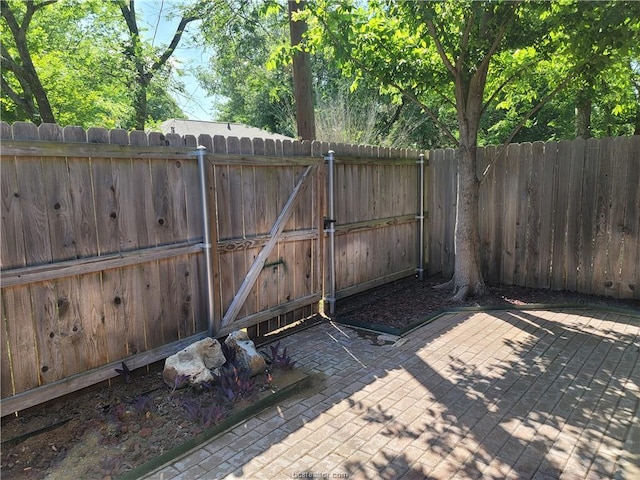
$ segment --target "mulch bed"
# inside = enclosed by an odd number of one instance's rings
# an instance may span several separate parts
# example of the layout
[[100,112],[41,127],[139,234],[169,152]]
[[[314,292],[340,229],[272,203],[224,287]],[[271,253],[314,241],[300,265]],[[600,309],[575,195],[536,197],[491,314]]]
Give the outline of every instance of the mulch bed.
[[195,391],[191,389],[173,390],[167,387],[162,380],[161,364],[155,364],[149,372],[142,368],[132,372],[128,382],[118,378],[47,403],[2,419],[1,479],[90,479],[139,478],[139,469],[148,470],[149,462],[156,468],[158,461],[165,462],[252,415],[302,388],[307,388],[308,377],[297,370],[273,370],[268,382],[261,376],[255,377],[256,386],[255,395],[247,399],[240,399],[231,405],[223,404],[224,416],[214,418],[210,406],[210,393]]
[[490,293],[480,298],[469,298],[461,303],[451,300],[451,291],[433,288],[445,281],[440,277],[433,277],[420,281],[415,278],[409,277],[336,302],[336,320],[371,327],[381,327],[390,331],[401,330],[442,310],[463,307],[503,307],[510,306],[521,307],[538,304],[549,305],[596,305],[609,308],[619,308],[640,313],[640,300],[628,299],[621,300],[593,295],[588,295],[565,291],[558,291],[492,284],[488,285]]

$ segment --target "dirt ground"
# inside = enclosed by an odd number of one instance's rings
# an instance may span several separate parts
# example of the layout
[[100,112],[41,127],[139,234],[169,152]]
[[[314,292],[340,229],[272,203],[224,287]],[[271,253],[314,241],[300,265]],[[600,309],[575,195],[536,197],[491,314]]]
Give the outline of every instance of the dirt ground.
[[220,402],[212,391],[199,391],[192,388],[172,389],[163,383],[161,362],[146,369],[131,372],[129,381],[119,377],[113,380],[30,409],[15,416],[6,416],[2,421],[1,479],[111,479],[141,465],[167,451],[184,443],[220,421],[289,384],[292,377],[299,375],[295,370],[289,371],[273,369],[269,376],[261,375],[253,377],[257,388],[248,398],[237,397],[234,401]]
[[440,276],[419,281],[414,278],[408,278],[379,287],[336,303],[336,317],[357,322],[399,328],[409,325],[441,309],[457,307],[503,306],[512,305],[521,306],[531,304],[564,304],[579,305],[592,304],[640,311],[640,301],[631,299],[620,300],[592,295],[586,295],[563,291],[557,291],[500,285],[488,285],[490,292],[479,298],[470,297],[462,303],[451,300],[451,292],[433,288],[444,281]]
[[[16,416],[7,416],[2,422],[1,475],[3,479],[84,478],[109,479],[136,467],[202,432],[206,425],[205,419],[193,419],[185,407],[186,396],[194,393],[187,390],[172,390],[162,383],[160,364],[142,372],[133,372],[129,382],[121,378],[51,402]],[[337,316],[356,321],[399,328],[408,325],[442,308],[464,306],[547,304],[596,304],[640,311],[640,300],[617,300],[571,293],[491,285],[489,295],[457,303],[450,300],[450,293],[432,288],[442,279],[433,278],[421,282],[410,277],[337,302]],[[290,352],[295,361],[295,346],[291,345]]]

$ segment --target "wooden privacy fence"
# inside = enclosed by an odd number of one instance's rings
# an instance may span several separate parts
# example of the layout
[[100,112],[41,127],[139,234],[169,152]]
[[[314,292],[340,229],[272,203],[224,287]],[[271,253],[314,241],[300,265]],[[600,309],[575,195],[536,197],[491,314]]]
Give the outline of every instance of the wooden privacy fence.
[[[1,269],[2,343],[2,415],[22,409],[114,376],[114,368],[124,361],[133,369],[163,358],[208,333],[202,211],[196,145],[205,145],[207,190],[213,281],[213,322],[216,336],[244,326],[255,330],[261,321],[280,326],[282,319],[295,320],[313,313],[322,297],[327,267],[324,257],[326,202],[326,171],[324,155],[331,149],[337,151],[338,206],[336,285],[341,296],[412,273],[416,266],[415,217],[417,203],[416,151],[327,144],[202,136],[198,138],[150,133],[42,125],[2,123],[1,177],[2,219]],[[397,181],[407,191],[397,192]]]
[[[618,298],[640,298],[640,136],[509,145],[505,155],[498,158],[481,185],[479,204],[480,214],[481,260],[484,277],[491,282],[602,295]],[[430,181],[428,190],[429,218],[429,268],[431,273],[453,274],[454,257],[453,240],[456,202],[455,155],[454,150],[435,150],[430,152]],[[487,147],[478,149],[478,178],[496,157],[497,147]]]
[[[114,367],[124,360],[131,369],[160,360],[206,334],[210,326],[217,336],[242,327],[259,334],[315,312],[320,299],[327,299],[328,284],[337,299],[413,274],[424,249],[429,274],[452,274],[456,187],[454,150],[431,151],[424,183],[420,189],[419,151],[336,144],[175,135],[43,125],[1,123],[1,277],[2,339],[0,343],[2,415],[21,409],[115,376]],[[481,259],[485,278],[493,282],[601,294],[622,298],[640,298],[640,137],[511,145],[492,167],[480,188]],[[333,150],[334,218],[328,216],[328,150]],[[205,175],[207,190],[202,200],[196,146],[206,146]],[[479,148],[478,177],[496,157],[496,147]],[[418,246],[420,202],[426,203],[425,246]],[[203,205],[207,206],[211,245],[204,245]],[[210,248],[212,290],[207,292],[205,249]],[[209,324],[207,298],[213,298],[212,318]]]
[[[162,135],[117,130],[62,128],[52,125],[2,125],[2,332],[2,397],[14,396],[14,403],[3,403],[3,414],[113,376],[113,367],[99,370],[89,379],[77,375],[132,357],[131,368],[155,361],[168,353],[164,347],[178,340],[191,338],[205,328],[201,298],[202,268],[200,243],[202,239],[197,165],[190,154],[193,148],[168,148]],[[56,387],[21,404],[17,395],[43,385]]]

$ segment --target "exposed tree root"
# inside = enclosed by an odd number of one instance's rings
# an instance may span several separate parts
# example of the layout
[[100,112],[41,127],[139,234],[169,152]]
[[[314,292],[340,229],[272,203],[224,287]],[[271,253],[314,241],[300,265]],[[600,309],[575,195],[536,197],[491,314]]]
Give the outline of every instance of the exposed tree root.
[[460,302],[466,300],[469,295],[471,290],[469,286],[470,285],[465,285],[458,288],[457,289],[457,290],[452,297],[452,300]]
[[473,286],[469,284],[459,285],[455,285],[455,279],[453,278],[448,281],[437,285],[433,288],[441,290],[452,290],[452,300],[458,302],[462,302],[472,295],[477,297],[481,297],[487,293],[487,289],[484,283],[480,282],[476,282]]
[[441,284],[439,284],[433,287],[433,288],[441,290],[449,290],[447,289],[453,290],[454,288],[454,280],[453,278],[448,281]]

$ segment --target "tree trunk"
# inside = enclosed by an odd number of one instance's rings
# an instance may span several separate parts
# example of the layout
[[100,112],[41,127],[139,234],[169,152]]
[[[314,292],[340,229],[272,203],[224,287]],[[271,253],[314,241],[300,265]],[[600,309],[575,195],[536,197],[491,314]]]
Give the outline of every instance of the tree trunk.
[[[311,66],[309,52],[297,51],[293,55],[293,75],[294,91],[296,110],[297,134],[303,140],[315,140],[316,137]],[[307,29],[306,23],[299,21],[293,21],[292,14],[300,10],[304,9],[304,1],[288,0],[291,45],[295,47],[301,43],[303,36]]]
[[459,130],[459,145],[457,155],[457,194],[456,219],[454,233],[454,275],[448,285],[453,288],[453,300],[463,300],[470,295],[481,296],[487,292],[481,272],[479,251],[480,247],[478,206],[480,182],[476,175],[477,138],[482,112],[482,99],[488,66],[487,62],[471,77],[458,72],[455,79],[457,111]]
[[45,90],[33,66],[33,72],[30,76],[31,78],[30,85],[35,99],[38,106],[38,110],[41,122],[38,123],[56,123],[56,121],[54,113]]
[[588,91],[584,90],[580,90],[577,94],[576,99],[575,124],[575,134],[576,138],[580,138],[587,139],[591,137],[590,130],[590,125],[592,105],[591,97]]
[[148,84],[142,80],[139,79],[135,88],[134,97],[134,128],[137,130],[144,131],[147,117],[147,90]]
[[480,243],[478,227],[479,223],[478,206],[479,188],[480,184],[475,174],[476,156],[476,147],[464,145],[462,141],[456,158],[458,163],[457,174],[457,202],[455,232],[455,252],[453,284],[454,294],[454,299],[462,300],[469,295],[479,296],[485,294],[485,287],[481,272],[479,251]]

